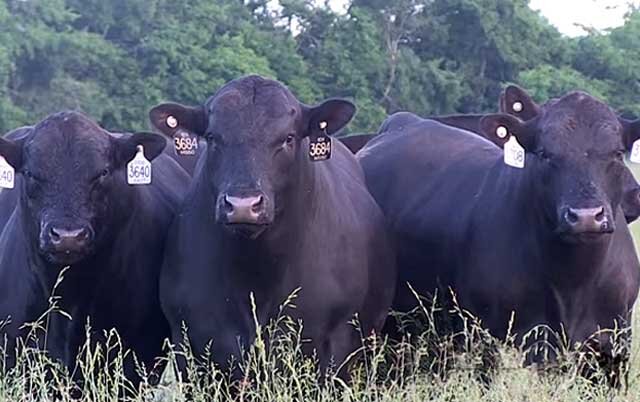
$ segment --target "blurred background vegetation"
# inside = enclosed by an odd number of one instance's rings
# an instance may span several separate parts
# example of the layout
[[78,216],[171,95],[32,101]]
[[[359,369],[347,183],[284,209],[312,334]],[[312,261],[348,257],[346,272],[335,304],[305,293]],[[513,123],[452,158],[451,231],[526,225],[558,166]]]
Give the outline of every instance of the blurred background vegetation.
[[307,104],[329,96],[349,97],[356,102],[360,109],[351,131],[374,131],[387,113],[408,109],[423,115],[496,110],[499,92],[507,81],[523,85],[540,101],[572,89],[584,89],[605,100],[626,115],[640,117],[640,11],[630,8],[625,24],[604,34],[594,31],[580,38],[564,37],[537,12],[530,9],[526,0],[351,0],[345,15],[312,0],[189,0],[0,0],[0,133],[38,120],[47,114],[64,109],[79,109],[91,115],[111,130],[148,130],[147,110],[156,103],[169,100],[192,104],[201,103],[224,82],[250,72],[282,80]]

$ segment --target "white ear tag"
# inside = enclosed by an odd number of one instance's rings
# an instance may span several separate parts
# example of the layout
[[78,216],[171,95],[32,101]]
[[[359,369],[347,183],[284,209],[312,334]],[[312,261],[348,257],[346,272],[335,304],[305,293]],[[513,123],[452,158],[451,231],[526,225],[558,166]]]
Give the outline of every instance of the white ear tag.
[[522,102],[517,101],[515,102],[514,102],[512,107],[514,112],[518,113],[522,111],[523,110],[523,106]]
[[131,185],[147,185],[151,183],[151,164],[144,155],[144,150],[142,145],[137,145],[137,152],[135,156],[127,165],[127,182]]
[[15,171],[13,167],[6,161],[4,157],[0,156],[0,188],[14,189]]
[[504,163],[509,166],[517,168],[524,168],[525,164],[525,151],[523,147],[519,144],[515,136],[512,135],[509,139],[504,145]]
[[640,163],[640,140],[636,140],[633,144],[630,156],[630,161],[634,163]]
[[170,115],[166,117],[166,125],[170,128],[175,129],[178,125],[178,120],[174,116]]

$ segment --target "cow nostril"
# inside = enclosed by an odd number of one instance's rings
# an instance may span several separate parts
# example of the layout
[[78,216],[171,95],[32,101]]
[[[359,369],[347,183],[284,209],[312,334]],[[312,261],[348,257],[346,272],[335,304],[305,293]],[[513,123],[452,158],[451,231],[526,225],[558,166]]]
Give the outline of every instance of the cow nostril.
[[60,236],[59,232],[53,227],[52,226],[49,230],[49,234],[52,241],[59,241],[61,237]]
[[571,224],[575,224],[579,221],[579,217],[577,213],[571,208],[570,208],[566,211],[565,216],[566,221]]
[[595,216],[595,221],[599,223],[604,221],[605,219],[605,214],[604,207],[601,207]]
[[262,209],[264,202],[264,197],[261,195],[259,195],[254,202],[251,207],[252,208],[252,212],[258,212]]
[[86,228],[82,228],[78,233],[76,237],[78,241],[86,241],[89,239],[90,235],[90,233],[88,229]]
[[234,207],[234,206],[231,202],[228,197],[229,196],[225,194],[223,197],[223,208],[226,212],[230,212],[233,211]]

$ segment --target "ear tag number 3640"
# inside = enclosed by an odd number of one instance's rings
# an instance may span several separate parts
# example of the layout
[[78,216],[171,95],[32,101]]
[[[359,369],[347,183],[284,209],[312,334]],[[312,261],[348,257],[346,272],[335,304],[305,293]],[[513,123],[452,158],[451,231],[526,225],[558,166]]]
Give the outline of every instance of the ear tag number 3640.
[[331,155],[332,147],[332,138],[328,135],[326,130],[327,126],[326,122],[323,121],[319,123],[319,127],[324,133],[316,137],[311,137],[309,144],[309,154],[310,160],[314,162],[323,161],[330,159]]
[[137,147],[137,152],[135,156],[127,165],[127,182],[131,185],[147,185],[151,183],[151,164],[144,155],[144,151],[143,146],[139,145]]
[[525,151],[523,147],[519,144],[515,136],[512,135],[509,139],[504,145],[504,163],[509,166],[522,169],[525,165]]
[[0,156],[0,188],[14,189],[15,171],[13,167],[6,161],[4,157]]

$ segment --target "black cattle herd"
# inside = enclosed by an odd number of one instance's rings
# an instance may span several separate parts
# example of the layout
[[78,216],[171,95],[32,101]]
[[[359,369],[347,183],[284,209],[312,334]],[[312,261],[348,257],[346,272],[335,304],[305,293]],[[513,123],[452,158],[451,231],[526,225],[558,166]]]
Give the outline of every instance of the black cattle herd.
[[[503,91],[497,114],[420,117],[404,111],[387,117],[377,133],[342,137],[338,134],[352,119],[357,107],[347,100],[330,99],[311,107],[300,102],[283,84],[254,75],[230,81],[200,105],[160,104],[150,111],[151,124],[159,133],[109,133],[83,114],[65,110],[28,127],[17,128],[0,139],[0,228],[0,317],[8,317],[1,330],[8,343],[7,364],[14,365],[16,342],[47,309],[54,289],[64,314],[50,315],[45,350],[72,370],[85,339],[88,319],[97,342],[105,331],[116,328],[123,342],[149,368],[163,355],[163,340],[169,338],[175,346],[183,343],[185,332],[196,356],[207,351],[214,362],[225,369],[231,359],[240,359],[256,337],[253,304],[261,326],[273,319],[288,296],[298,290],[295,306],[287,312],[304,323],[305,353],[316,353],[321,368],[341,363],[360,346],[362,333],[398,336],[396,323],[387,315],[391,309],[406,313],[418,304],[412,289],[424,296],[440,295],[440,303],[456,303],[479,318],[492,335],[504,339],[509,332],[521,337],[538,325],[565,333],[569,340],[598,351],[598,358],[614,371],[628,359],[628,351],[618,352],[607,329],[630,329],[632,309],[640,286],[640,267],[628,225],[640,215],[640,188],[623,161],[640,136],[640,122],[624,120],[602,102],[583,92],[572,92],[538,106],[522,89],[511,85]],[[132,359],[126,361],[125,372],[132,381],[139,381]],[[357,315],[360,329],[349,323]],[[541,358],[530,353],[529,364]]]

